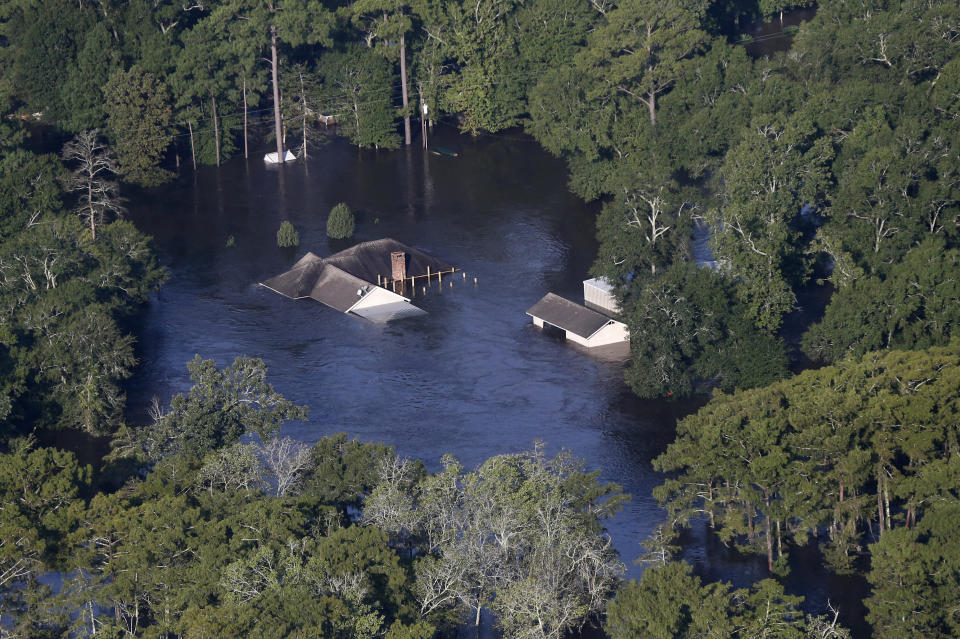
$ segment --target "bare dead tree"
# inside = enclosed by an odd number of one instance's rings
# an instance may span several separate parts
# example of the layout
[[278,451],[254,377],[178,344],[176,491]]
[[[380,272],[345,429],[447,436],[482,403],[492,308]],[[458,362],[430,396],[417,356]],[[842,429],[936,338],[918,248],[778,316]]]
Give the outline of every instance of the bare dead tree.
[[379,480],[376,488],[367,499],[364,507],[363,516],[364,523],[375,525],[388,533],[399,541],[420,527],[420,516],[417,509],[414,491],[413,463],[405,458],[391,456],[381,460],[379,470]]
[[843,627],[838,625],[839,609],[833,606],[829,599],[826,606],[832,615],[826,615],[814,617],[808,615],[807,620],[808,629],[807,636],[811,639],[849,639],[850,635],[849,630]]
[[258,448],[260,456],[269,473],[276,482],[276,491],[278,496],[282,496],[296,489],[305,471],[311,463],[311,455],[309,447],[303,443],[288,437],[270,439],[266,444],[261,444]]
[[76,211],[83,217],[90,228],[92,239],[96,239],[97,226],[103,222],[107,214],[122,216],[125,211],[118,184],[114,178],[118,172],[117,162],[112,150],[108,145],[100,141],[98,129],[80,132],[74,139],[64,145],[61,156],[64,162],[76,166],[64,181],[65,190],[79,193],[79,203]]
[[213,494],[214,491],[259,491],[264,485],[260,463],[253,451],[253,446],[239,442],[232,445],[214,451],[206,459],[197,477],[197,488]]

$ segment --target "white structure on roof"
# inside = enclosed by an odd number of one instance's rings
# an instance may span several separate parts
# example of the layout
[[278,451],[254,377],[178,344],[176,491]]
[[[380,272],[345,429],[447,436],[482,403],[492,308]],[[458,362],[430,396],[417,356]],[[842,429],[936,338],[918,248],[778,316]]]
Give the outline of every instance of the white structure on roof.
[[605,277],[583,280],[584,298],[586,306],[605,312],[619,314],[621,311],[619,303],[614,294],[614,290],[612,285]]

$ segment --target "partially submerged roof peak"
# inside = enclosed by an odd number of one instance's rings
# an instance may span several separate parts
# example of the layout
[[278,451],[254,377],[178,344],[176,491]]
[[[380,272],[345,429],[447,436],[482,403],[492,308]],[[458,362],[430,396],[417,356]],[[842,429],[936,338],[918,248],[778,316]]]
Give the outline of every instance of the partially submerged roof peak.
[[[383,238],[360,243],[323,259],[311,252],[306,253],[286,272],[263,281],[261,285],[285,296],[295,299],[309,297],[344,312],[354,312],[359,298],[364,298],[365,318],[372,314],[369,309],[378,304],[395,304],[406,303],[411,309],[420,310],[409,304],[409,299],[377,286],[392,280],[395,263],[392,254],[403,253],[406,279],[455,271],[453,266],[391,238]],[[381,291],[372,297],[368,297],[374,290]]]

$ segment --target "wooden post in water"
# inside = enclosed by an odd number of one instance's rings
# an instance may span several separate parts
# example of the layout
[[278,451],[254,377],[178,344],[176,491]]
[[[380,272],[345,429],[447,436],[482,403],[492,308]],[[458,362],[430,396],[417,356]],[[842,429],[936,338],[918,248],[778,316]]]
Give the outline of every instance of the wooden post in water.
[[430,284],[431,272],[430,266],[428,264],[427,269],[427,285],[429,285]]
[[442,285],[442,271],[438,271],[437,276],[438,274],[438,283]]

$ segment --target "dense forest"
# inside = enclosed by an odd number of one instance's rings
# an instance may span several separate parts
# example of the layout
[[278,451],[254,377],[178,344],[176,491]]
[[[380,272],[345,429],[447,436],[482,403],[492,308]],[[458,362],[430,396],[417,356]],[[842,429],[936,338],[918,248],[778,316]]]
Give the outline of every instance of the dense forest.
[[[491,615],[506,637],[556,638],[591,623],[615,639],[695,637],[849,637],[833,609],[809,612],[782,585],[792,549],[813,544],[831,571],[861,575],[869,585],[867,620],[875,637],[960,637],[960,279],[960,7],[947,0],[538,0],[359,0],[341,5],[313,0],[6,0],[0,14],[0,636],[441,638]],[[241,355],[224,369],[200,357],[186,364],[194,387],[154,408],[150,424],[125,424],[124,383],[136,367],[131,319],[166,279],[148,238],[125,219],[126,197],[235,156],[288,149],[305,158],[331,134],[361,146],[388,150],[419,141],[419,118],[478,135],[521,129],[568,164],[572,192],[600,204],[594,274],[614,282],[632,338],[625,380],[640,398],[712,397],[700,411],[678,422],[675,441],[656,460],[666,521],[648,543],[642,580],[628,582],[603,526],[627,498],[569,454],[547,457],[539,446],[467,469],[450,457],[436,474],[382,445],[333,435],[310,447],[279,435],[283,422],[304,418],[307,410],[274,391],[262,361]],[[748,588],[704,582],[674,553],[679,529],[705,524],[725,544],[765,558],[770,577]],[[771,56],[748,56],[741,26],[798,7],[815,7],[810,20],[781,34],[791,46]],[[89,466],[54,444],[64,432],[109,440],[109,453]],[[800,331],[784,331],[805,292],[829,293],[825,310]],[[714,266],[698,265],[691,254],[694,229],[709,231]]]

